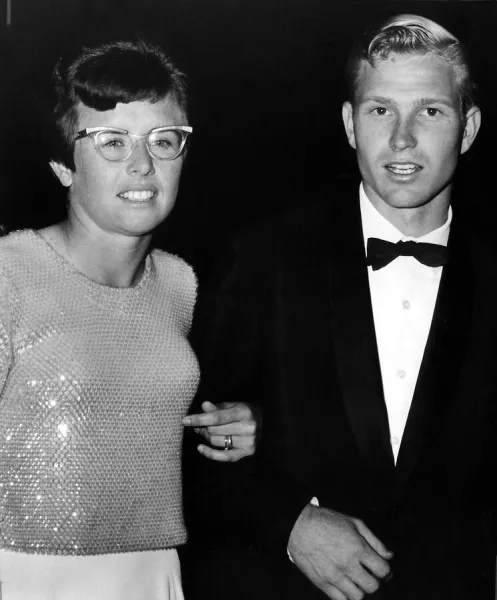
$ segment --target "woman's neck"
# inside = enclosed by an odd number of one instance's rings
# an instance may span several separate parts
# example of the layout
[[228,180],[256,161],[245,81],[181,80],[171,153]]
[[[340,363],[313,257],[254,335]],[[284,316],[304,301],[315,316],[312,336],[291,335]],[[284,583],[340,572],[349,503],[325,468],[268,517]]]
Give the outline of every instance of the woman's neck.
[[41,234],[80,272],[90,279],[100,284],[115,287],[131,287],[137,284],[140,280],[145,267],[145,259],[150,245],[151,235],[140,237],[122,236],[99,231],[93,231],[74,226],[68,221],[64,221],[40,230]]

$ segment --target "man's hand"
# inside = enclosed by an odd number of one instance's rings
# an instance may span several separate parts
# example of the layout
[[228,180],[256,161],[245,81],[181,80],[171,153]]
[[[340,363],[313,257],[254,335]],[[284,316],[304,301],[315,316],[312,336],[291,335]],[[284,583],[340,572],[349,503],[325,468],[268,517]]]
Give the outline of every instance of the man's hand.
[[233,462],[254,454],[261,431],[262,423],[261,411],[256,405],[240,402],[221,403],[217,405],[210,402],[203,402],[202,407],[203,413],[189,415],[183,419],[183,424],[188,427],[193,427],[197,433],[205,439],[211,446],[224,448],[225,442],[225,436],[231,436],[232,444],[232,449],[227,451],[219,450],[203,444],[198,446],[199,452],[209,459],[221,462]]
[[289,539],[288,550],[293,561],[309,580],[333,600],[360,600],[367,594],[375,592],[379,586],[379,580],[390,573],[388,561],[393,555],[367,527],[362,521],[334,511],[309,504],[302,512],[294,526]]

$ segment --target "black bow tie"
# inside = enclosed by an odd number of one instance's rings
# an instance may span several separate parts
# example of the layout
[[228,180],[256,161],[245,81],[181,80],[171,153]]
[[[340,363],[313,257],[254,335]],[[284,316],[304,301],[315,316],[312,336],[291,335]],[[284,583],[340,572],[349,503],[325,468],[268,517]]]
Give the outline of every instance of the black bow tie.
[[432,267],[437,267],[445,265],[448,261],[449,256],[448,249],[444,246],[436,244],[410,241],[404,242],[400,241],[396,244],[377,238],[368,238],[367,243],[367,264],[372,266],[373,270],[381,269],[400,256],[411,256],[418,260],[422,264]]

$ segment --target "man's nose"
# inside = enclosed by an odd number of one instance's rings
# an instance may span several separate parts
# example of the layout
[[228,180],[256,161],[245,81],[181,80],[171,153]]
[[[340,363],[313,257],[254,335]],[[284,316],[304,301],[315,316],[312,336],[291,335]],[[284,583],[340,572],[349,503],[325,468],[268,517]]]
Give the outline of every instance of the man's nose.
[[417,139],[413,130],[413,122],[409,119],[399,118],[396,122],[392,131],[390,139],[390,145],[393,150],[402,150],[409,148],[415,147],[417,143]]

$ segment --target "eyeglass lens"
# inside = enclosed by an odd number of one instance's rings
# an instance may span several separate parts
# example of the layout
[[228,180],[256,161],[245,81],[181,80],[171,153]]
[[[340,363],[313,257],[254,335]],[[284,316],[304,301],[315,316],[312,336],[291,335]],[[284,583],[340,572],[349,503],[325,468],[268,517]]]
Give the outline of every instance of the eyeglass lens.
[[[95,140],[98,150],[105,159],[117,161],[125,159],[130,155],[133,149],[134,143],[130,135],[125,133],[101,131],[95,136]],[[147,145],[151,154],[158,159],[166,160],[170,160],[176,157],[180,152],[182,148],[184,136],[181,130],[164,130],[150,133],[147,139]]]

